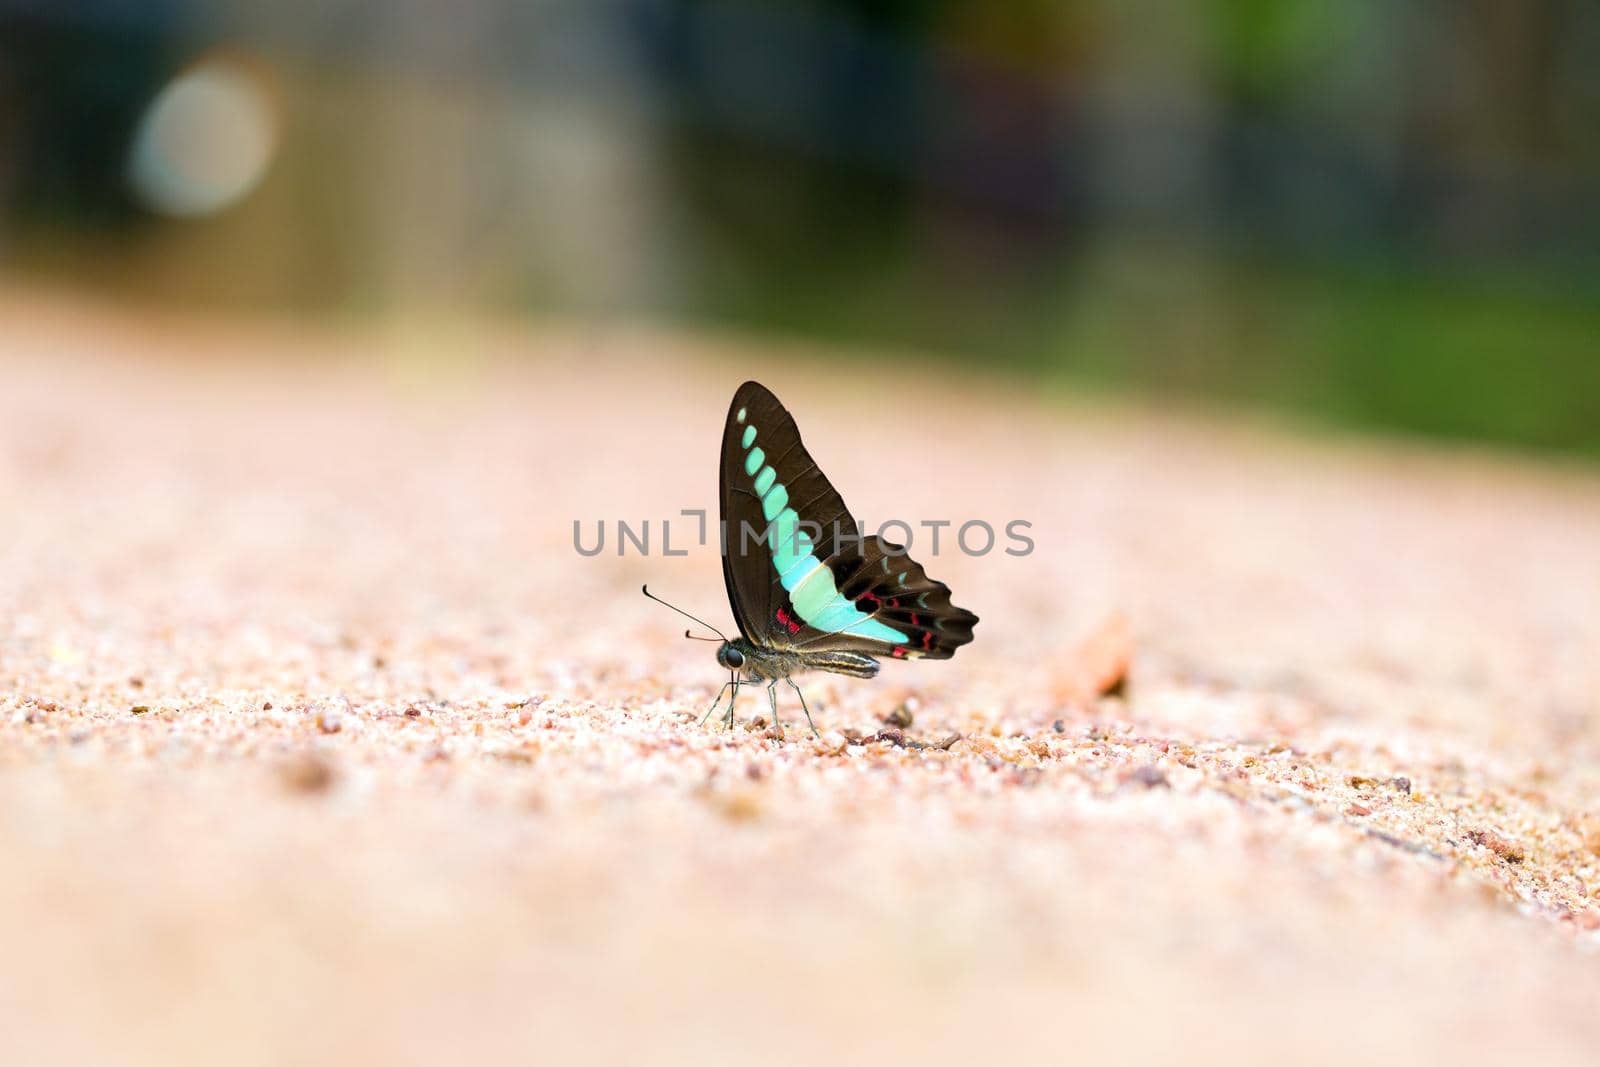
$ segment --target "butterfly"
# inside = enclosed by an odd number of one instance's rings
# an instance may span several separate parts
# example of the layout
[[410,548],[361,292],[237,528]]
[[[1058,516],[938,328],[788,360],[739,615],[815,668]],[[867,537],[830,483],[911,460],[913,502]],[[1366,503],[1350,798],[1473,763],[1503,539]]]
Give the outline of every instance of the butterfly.
[[723,432],[720,466],[722,557],[725,585],[741,636],[732,639],[702,622],[721,639],[716,661],[731,673],[705,716],[708,720],[731,688],[725,721],[731,726],[740,686],[765,682],[776,726],[778,681],[794,687],[814,736],[817,730],[794,675],[814,669],[869,679],[879,672],[879,659],[947,659],[972,639],[977,616],[952,604],[948,586],[933,579],[898,545],[865,533],[804,445],[794,419],[770,390],[749,380],[734,393]]

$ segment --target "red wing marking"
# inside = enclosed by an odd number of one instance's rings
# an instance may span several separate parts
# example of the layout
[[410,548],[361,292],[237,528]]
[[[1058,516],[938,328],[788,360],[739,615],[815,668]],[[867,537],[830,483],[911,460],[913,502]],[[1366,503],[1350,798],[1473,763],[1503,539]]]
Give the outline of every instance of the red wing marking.
[[795,634],[799,633],[802,627],[800,623],[792,619],[783,608],[779,608],[776,615],[777,622],[786,628],[790,634]]

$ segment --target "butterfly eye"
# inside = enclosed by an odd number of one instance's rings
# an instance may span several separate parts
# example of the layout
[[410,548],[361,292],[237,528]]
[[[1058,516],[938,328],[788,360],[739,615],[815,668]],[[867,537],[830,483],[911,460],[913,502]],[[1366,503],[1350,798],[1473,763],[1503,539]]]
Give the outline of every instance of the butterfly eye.
[[739,650],[729,645],[723,645],[719,650],[718,659],[722,665],[730,669],[740,669],[744,663],[744,656]]

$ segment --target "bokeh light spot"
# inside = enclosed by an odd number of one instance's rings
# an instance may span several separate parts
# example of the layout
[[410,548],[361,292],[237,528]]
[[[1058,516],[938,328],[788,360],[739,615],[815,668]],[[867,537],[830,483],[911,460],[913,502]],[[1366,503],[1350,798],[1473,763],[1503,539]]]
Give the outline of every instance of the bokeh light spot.
[[153,212],[176,217],[196,217],[214,214],[240,201],[260,183],[277,147],[277,123],[271,98],[257,75],[233,60],[207,59],[181,73],[156,96],[141,120],[133,142],[128,167],[128,179],[138,201]]

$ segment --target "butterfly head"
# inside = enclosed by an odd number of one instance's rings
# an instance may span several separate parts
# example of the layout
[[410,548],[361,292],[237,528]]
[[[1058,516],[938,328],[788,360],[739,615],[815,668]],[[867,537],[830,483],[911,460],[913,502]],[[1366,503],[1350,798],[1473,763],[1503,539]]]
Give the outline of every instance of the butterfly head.
[[717,661],[722,667],[731,671],[738,671],[744,667],[746,660],[744,653],[730,641],[724,641],[717,650]]

